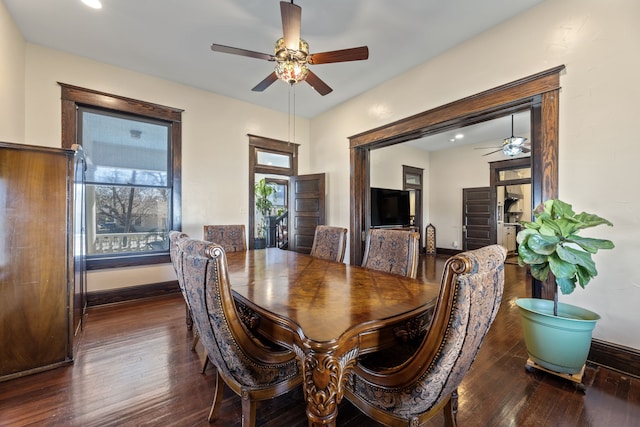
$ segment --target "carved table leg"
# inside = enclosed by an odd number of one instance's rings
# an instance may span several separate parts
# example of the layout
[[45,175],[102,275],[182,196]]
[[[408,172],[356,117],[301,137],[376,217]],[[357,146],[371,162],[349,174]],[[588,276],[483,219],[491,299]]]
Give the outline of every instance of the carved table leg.
[[337,407],[344,395],[344,385],[352,368],[355,364],[358,351],[357,347],[338,357],[328,353],[318,353],[310,350],[306,353],[296,346],[294,350],[302,362],[304,392],[307,405],[307,415],[310,427],[323,426],[334,427],[338,411]]

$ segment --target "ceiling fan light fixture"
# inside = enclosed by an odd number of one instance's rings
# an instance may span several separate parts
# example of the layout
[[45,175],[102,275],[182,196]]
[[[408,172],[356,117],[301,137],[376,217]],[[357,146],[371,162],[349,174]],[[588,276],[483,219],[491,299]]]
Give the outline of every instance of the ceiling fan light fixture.
[[308,74],[308,69],[306,63],[302,63],[294,60],[290,61],[278,62],[275,69],[277,77],[281,80],[288,83],[292,85],[305,80]]
[[299,39],[299,43],[298,50],[292,50],[287,48],[285,44],[284,38],[279,38],[274,47],[275,57],[277,63],[275,69],[276,74],[279,79],[292,85],[305,80],[308,74],[307,59],[309,52],[309,47],[307,42],[303,39]]
[[503,146],[502,150],[505,155],[512,157],[522,153],[522,147],[518,145],[513,145],[506,142],[511,140],[509,139],[505,139],[505,143]]
[[512,137],[504,139],[503,144],[509,144],[513,146],[517,146],[519,147],[524,145],[527,139],[528,138],[511,136]]

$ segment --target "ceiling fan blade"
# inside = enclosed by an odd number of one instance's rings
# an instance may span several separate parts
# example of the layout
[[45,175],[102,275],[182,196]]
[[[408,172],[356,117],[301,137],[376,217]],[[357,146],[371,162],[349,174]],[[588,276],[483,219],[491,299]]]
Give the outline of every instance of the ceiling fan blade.
[[262,81],[251,90],[261,92],[268,88],[271,84],[275,82],[278,78],[275,72],[275,71],[269,75]]
[[298,50],[299,46],[301,22],[301,7],[297,5],[283,1],[280,2],[283,31],[284,43],[287,48],[291,50]]
[[310,85],[319,93],[323,96],[328,94],[328,93],[332,92],[332,88],[330,87],[315,74],[309,70],[306,78],[306,82]]
[[502,148],[502,146],[498,147],[499,146],[496,146],[492,147],[477,147],[473,148],[476,150],[483,149],[489,149]]
[[310,54],[307,59],[308,64],[318,64],[342,62],[361,60],[365,60],[368,59],[369,53],[367,46],[363,46],[354,48]]
[[232,54],[266,60],[270,61],[274,61],[275,57],[272,55],[248,50],[239,48],[232,47],[216,44],[211,44],[211,50],[218,52]]
[[501,150],[503,149],[498,149],[500,150],[496,150],[485,154],[483,154],[483,156],[487,156],[495,153],[503,151]]

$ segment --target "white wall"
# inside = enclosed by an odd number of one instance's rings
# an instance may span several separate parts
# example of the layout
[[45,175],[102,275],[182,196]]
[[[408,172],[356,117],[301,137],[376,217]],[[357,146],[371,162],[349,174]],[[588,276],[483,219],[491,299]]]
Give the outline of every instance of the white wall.
[[20,143],[24,142],[25,110],[25,101],[24,97],[25,87],[25,40],[10,16],[3,2],[0,2],[0,132],[0,141]]
[[640,2],[633,0],[548,0],[543,3],[422,65],[312,120],[310,158],[315,169],[339,167],[343,172],[333,178],[329,216],[333,223],[349,224],[349,150],[347,137],[385,124],[562,64],[566,65],[566,71],[561,74],[559,179],[561,197],[578,209],[599,214],[616,224],[612,229],[595,229],[594,237],[608,237],[616,243],[616,249],[599,253],[595,258],[600,273],[585,290],[579,290],[561,300],[599,312],[602,318],[593,334],[596,338],[640,349],[640,318],[636,315],[640,292],[640,271],[634,266],[640,254],[640,202],[635,183],[640,182],[640,169],[635,165],[640,149],[635,132],[640,88],[636,83],[640,57],[636,53],[640,40],[640,27],[636,24],[640,13]]
[[[248,223],[248,133],[283,140],[288,140],[288,115],[250,104],[134,72],[27,43],[26,66],[26,140],[29,144],[60,147],[61,117],[60,82],[182,109],[182,203],[183,231],[198,239],[202,237],[204,223]],[[90,291],[175,280],[175,274],[170,263],[155,266],[100,270],[88,272],[88,286]],[[296,143],[300,143],[299,173],[309,173],[308,158],[309,120],[296,118]]]
[[[403,165],[410,166],[423,169],[422,220],[423,228],[429,223],[428,210],[429,191],[430,185],[429,178],[430,168],[429,170],[430,152],[405,144],[390,146],[370,152],[370,187],[375,187],[395,189],[399,190],[403,189]],[[348,228],[348,224],[344,227]]]

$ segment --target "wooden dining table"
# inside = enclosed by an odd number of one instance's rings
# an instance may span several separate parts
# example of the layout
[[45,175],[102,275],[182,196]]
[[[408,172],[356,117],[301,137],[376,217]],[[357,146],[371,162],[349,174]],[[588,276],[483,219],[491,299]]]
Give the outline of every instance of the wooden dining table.
[[253,331],[293,351],[299,360],[303,375],[303,386],[307,407],[306,411],[310,426],[334,426],[348,375],[360,355],[385,348],[414,335],[427,326],[439,292],[440,283],[422,281],[351,265],[319,259],[305,254],[273,248],[227,253],[229,277],[241,318]]

